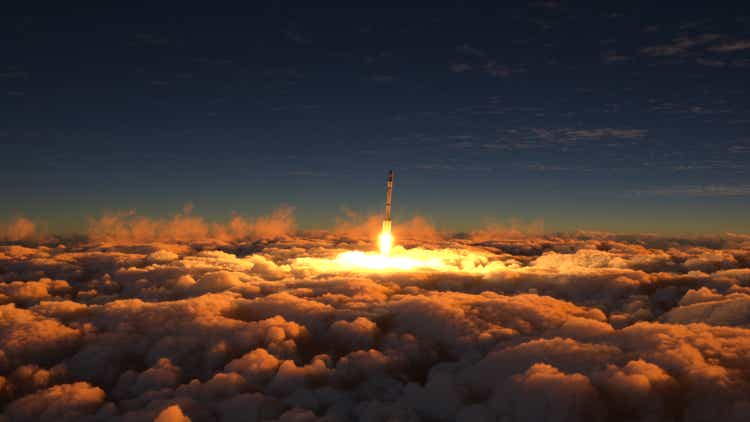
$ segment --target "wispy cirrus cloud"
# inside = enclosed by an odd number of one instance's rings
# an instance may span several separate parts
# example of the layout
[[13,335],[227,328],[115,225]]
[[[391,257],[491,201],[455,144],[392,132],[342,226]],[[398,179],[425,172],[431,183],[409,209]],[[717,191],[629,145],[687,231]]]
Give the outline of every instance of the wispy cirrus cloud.
[[462,44],[455,48],[457,52],[467,56],[478,57],[482,58],[487,56],[487,53],[485,51],[466,43]]
[[610,50],[602,55],[602,61],[607,64],[613,64],[626,62],[632,59],[631,57],[621,54],[614,50]]
[[669,42],[645,47],[638,50],[642,55],[656,57],[694,58],[695,63],[706,66],[719,68],[729,66],[742,67],[740,60],[728,60],[725,55],[750,49],[750,39],[734,39],[728,35],[713,33],[706,33],[692,36],[682,35],[674,38]]
[[472,69],[472,66],[468,64],[464,63],[454,63],[450,65],[450,70],[455,73],[460,73],[468,71]]
[[644,129],[634,129],[608,128],[582,129],[563,129],[562,134],[573,139],[601,139],[610,138],[633,139],[643,139],[648,133],[648,131]]
[[564,148],[592,142],[605,141],[607,145],[615,145],[619,142],[631,142],[645,140],[648,135],[648,130],[644,129],[603,127],[605,128],[527,128],[502,130],[498,131],[498,139],[494,142],[486,142],[479,145],[485,149],[508,150],[518,150],[544,148]]
[[294,23],[290,23],[284,27],[281,31],[284,37],[296,44],[301,45],[307,45],[312,44],[312,41],[308,34],[304,33],[300,26]]
[[675,197],[679,196],[692,197],[739,197],[750,196],[750,185],[746,184],[734,185],[711,184],[707,185],[686,185],[642,188],[625,191],[628,196],[664,196]]
[[691,49],[702,46],[722,38],[722,35],[713,33],[708,33],[695,36],[680,36],[671,40],[671,42],[645,47],[640,49],[641,53],[648,56],[684,56],[691,52]]
[[29,77],[29,73],[25,71],[12,70],[10,71],[0,72],[0,79],[28,79]]
[[394,78],[392,75],[384,74],[375,74],[371,76],[372,80],[379,83],[388,83],[393,82]]
[[509,66],[499,64],[492,61],[485,64],[483,68],[485,72],[489,75],[493,77],[500,78],[506,78],[510,76],[513,72]]
[[470,71],[475,69],[484,73],[494,78],[506,78],[515,73],[521,73],[526,71],[524,64],[507,64],[501,63],[494,59],[486,51],[473,46],[467,43],[465,43],[456,47],[456,50],[462,57],[449,65],[449,69],[455,73],[461,73]]
[[720,52],[733,52],[737,51],[750,49],[750,40],[736,40],[732,41],[728,41],[724,43],[707,48],[709,51]]

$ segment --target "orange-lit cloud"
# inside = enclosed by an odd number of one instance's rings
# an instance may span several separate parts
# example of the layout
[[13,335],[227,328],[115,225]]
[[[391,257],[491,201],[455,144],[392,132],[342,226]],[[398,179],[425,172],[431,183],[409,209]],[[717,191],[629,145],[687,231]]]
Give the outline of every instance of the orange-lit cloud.
[[227,224],[207,222],[201,217],[191,215],[192,206],[186,205],[182,212],[169,219],[155,219],[136,215],[134,211],[107,213],[98,218],[89,218],[88,237],[93,242],[128,243],[177,242],[224,241],[254,238],[273,238],[290,234],[295,230],[293,207],[282,206],[269,215],[252,219],[234,215]]
[[0,240],[13,241],[26,241],[34,239],[38,237],[38,228],[36,223],[29,219],[24,217],[19,217],[9,222],[4,226],[0,223]]
[[565,420],[679,420],[687,414],[722,420],[746,420],[750,382],[750,237],[739,235],[710,238],[682,239],[593,233],[547,236],[528,230],[516,232],[494,227],[455,239],[417,218],[411,228],[395,231],[396,245],[388,258],[378,254],[368,218],[339,224],[334,232],[296,232],[291,208],[282,208],[269,216],[253,219],[237,217],[222,225],[208,223],[186,210],[170,219],[156,220],[129,214],[112,214],[93,220],[85,243],[0,244],[0,400],[6,420],[112,419],[129,420],[240,420],[254,414],[270,420],[555,420],[565,414]]

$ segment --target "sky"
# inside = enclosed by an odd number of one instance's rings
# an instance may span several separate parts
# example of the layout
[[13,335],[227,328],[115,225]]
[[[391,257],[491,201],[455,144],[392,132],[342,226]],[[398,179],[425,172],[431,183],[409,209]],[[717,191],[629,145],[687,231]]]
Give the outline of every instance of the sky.
[[424,215],[440,229],[467,230],[490,221],[542,221],[546,231],[601,230],[620,232],[693,233],[750,232],[747,210],[750,203],[750,100],[747,91],[750,66],[750,9],[744,1],[693,6],[684,2],[573,3],[548,1],[484,6],[459,2],[431,2],[429,7],[324,6],[279,1],[220,8],[144,4],[80,8],[67,5],[8,9],[0,19],[0,146],[0,221],[22,216],[44,223],[53,232],[85,231],[88,218],[109,210],[134,210],[140,215],[163,217],[180,212],[186,202],[194,204],[193,213],[211,220],[228,219],[232,214],[265,215],[283,203],[293,207],[301,228],[328,227],[346,210],[367,214],[382,211],[387,170],[395,170],[394,225],[414,215]]

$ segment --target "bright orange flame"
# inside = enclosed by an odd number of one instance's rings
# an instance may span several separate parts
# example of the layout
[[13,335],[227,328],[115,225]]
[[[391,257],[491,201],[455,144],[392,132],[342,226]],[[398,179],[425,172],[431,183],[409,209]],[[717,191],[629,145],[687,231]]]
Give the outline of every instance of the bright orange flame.
[[336,257],[299,257],[293,260],[291,267],[300,270],[318,273],[353,272],[388,272],[421,271],[462,272],[474,274],[488,274],[510,268],[505,262],[498,260],[492,261],[488,255],[480,250],[464,248],[427,249],[419,248],[406,249],[398,245],[394,245],[394,239],[391,233],[391,220],[384,220],[382,229],[378,237],[379,252],[366,252],[354,250],[341,252]]
[[379,246],[381,255],[385,256],[389,256],[393,243],[393,238],[390,232],[382,231],[379,236],[378,241]]
[[341,252],[334,257],[300,257],[292,260],[291,267],[300,270],[311,271],[318,274],[323,273],[352,272],[399,272],[414,271],[457,272],[473,274],[489,274],[501,271],[519,270],[517,264],[498,260],[491,260],[489,255],[483,251],[463,248],[435,249],[427,249],[419,248],[405,249],[400,246],[393,246],[390,257],[377,252],[367,252],[354,250]]
[[423,262],[416,259],[405,257],[391,257],[383,255],[371,254],[359,251],[350,251],[340,254],[335,260],[340,266],[344,268],[364,270],[393,271],[403,271],[410,270],[421,267],[429,263]]

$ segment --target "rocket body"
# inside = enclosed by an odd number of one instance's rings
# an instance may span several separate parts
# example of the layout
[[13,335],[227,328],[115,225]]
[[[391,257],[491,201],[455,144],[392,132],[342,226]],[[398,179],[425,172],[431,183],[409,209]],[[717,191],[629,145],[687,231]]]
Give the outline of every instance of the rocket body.
[[393,177],[393,172],[391,169],[388,174],[386,199],[385,216],[383,223],[383,232],[387,233],[391,233],[391,207],[392,199]]

